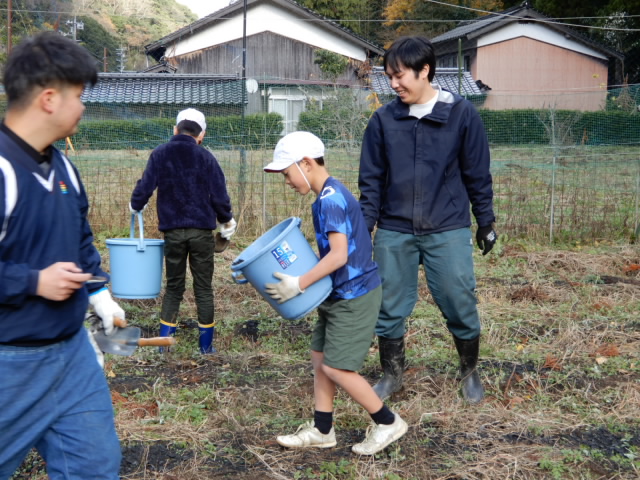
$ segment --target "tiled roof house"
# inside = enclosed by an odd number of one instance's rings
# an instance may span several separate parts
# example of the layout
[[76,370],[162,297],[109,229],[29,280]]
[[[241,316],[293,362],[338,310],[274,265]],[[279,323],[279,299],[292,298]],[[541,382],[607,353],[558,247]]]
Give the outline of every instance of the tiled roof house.
[[[468,71],[459,72],[457,68],[436,68],[436,73],[434,77],[434,83],[448,90],[462,95],[467,97],[474,96],[483,95],[486,90],[479,87],[477,83]],[[374,67],[370,75],[370,82],[372,90],[380,95],[396,95],[394,90],[390,86],[389,80],[382,67]]]
[[586,37],[575,29],[545,16],[533,8],[529,1],[524,1],[521,5],[471,21],[464,22],[456,28],[432,39],[438,59],[437,67],[457,67],[459,48],[461,47],[465,70],[491,88],[483,108],[501,109],[508,108],[537,108],[552,106],[562,109],[597,110],[604,107],[607,88],[621,81],[619,69],[623,55]]

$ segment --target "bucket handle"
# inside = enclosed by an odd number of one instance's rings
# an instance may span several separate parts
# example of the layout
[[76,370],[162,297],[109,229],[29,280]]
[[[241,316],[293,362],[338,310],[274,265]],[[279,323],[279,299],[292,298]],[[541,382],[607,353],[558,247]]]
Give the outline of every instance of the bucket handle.
[[130,230],[130,238],[134,239],[134,231],[135,219],[136,215],[138,216],[139,236],[139,240],[137,248],[137,251],[141,251],[144,252],[146,247],[144,242],[144,238],[143,231],[144,230],[142,212],[137,212],[137,214],[132,213],[131,217]]
[[241,271],[236,271],[232,272],[232,277],[234,281],[238,284],[244,284],[248,282],[248,281],[243,275]]

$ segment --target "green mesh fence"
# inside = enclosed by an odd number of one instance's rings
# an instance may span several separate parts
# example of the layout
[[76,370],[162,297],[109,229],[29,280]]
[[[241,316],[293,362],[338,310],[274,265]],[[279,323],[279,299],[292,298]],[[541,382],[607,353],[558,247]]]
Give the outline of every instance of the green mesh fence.
[[[239,225],[238,238],[250,241],[284,218],[293,215],[303,217],[303,228],[311,239],[310,205],[314,199],[297,195],[285,186],[281,175],[263,173],[262,167],[271,160],[273,147],[282,134],[297,129],[307,129],[319,135],[327,145],[326,161],[331,174],[340,179],[358,196],[357,178],[361,138],[371,111],[386,100],[365,89],[303,88],[288,83],[260,85],[257,91],[248,96],[244,113],[237,104],[224,105],[190,104],[186,105],[88,104],[77,134],[67,141],[58,143],[80,170],[91,201],[90,220],[99,239],[128,234],[129,218],[128,204],[131,192],[142,173],[151,149],[171,138],[176,113],[186,107],[198,108],[206,114],[208,126],[203,146],[212,151],[224,169]],[[471,99],[479,110],[490,140],[497,220],[499,233],[541,241],[581,242],[597,240],[632,241],[639,235],[640,207],[640,87],[633,85],[622,89],[587,93],[572,93],[500,95],[492,93]],[[145,213],[146,235],[158,237],[154,199]]]

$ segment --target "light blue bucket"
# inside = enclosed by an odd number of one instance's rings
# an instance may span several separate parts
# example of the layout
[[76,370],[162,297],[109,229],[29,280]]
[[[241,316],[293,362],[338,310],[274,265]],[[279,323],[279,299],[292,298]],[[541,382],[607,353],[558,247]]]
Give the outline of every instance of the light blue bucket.
[[305,273],[318,263],[318,258],[300,230],[301,218],[292,217],[273,227],[256,240],[239,255],[232,263],[231,267],[233,280],[239,284],[250,283],[285,320],[296,320],[306,315],[313,310],[325,300],[332,291],[332,282],[329,276],[325,277],[307,288],[305,292],[281,304],[269,296],[264,290],[266,283],[276,283],[280,280],[272,276],[274,272],[280,272],[288,275],[299,276]]
[[111,288],[113,297],[128,299],[146,299],[155,298],[160,294],[162,279],[164,244],[164,240],[154,239],[145,239],[143,234],[144,228],[143,224],[142,213],[137,213],[139,228],[139,239],[134,238],[134,227],[136,214],[132,214],[130,228],[130,239],[107,239],[106,244],[109,249]]

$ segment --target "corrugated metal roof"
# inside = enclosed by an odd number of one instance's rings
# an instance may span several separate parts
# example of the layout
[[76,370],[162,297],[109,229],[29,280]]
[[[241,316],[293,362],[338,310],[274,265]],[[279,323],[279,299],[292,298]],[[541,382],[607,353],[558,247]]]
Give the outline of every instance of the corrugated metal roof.
[[[459,80],[458,69],[454,68],[437,68],[433,83],[435,83],[448,90],[457,93]],[[395,95],[395,91],[391,87],[387,76],[381,67],[375,67],[369,77],[371,81],[371,87],[376,93],[384,95]],[[483,94],[469,72],[463,72],[461,94],[466,96],[473,95],[479,95]]]
[[95,86],[86,88],[82,96],[82,102],[87,103],[149,104],[242,104],[242,81],[235,76],[221,75],[169,74],[110,73],[108,74],[99,74],[99,80]]

